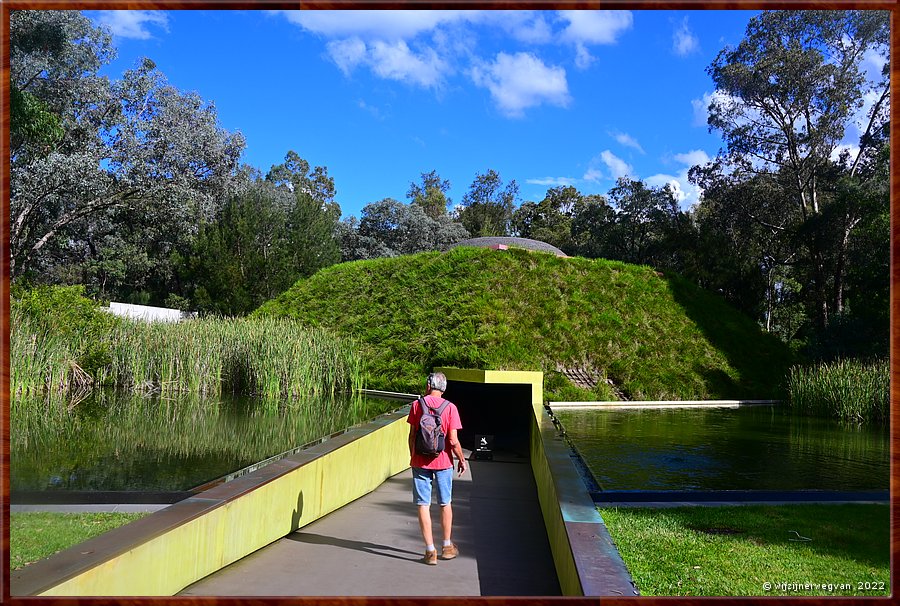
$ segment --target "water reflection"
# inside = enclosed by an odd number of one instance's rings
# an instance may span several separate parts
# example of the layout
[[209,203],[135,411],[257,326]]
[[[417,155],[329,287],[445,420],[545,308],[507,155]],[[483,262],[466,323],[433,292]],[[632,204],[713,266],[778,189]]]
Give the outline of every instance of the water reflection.
[[823,419],[793,416],[775,407],[750,407],[737,409],[657,409],[608,411],[598,410],[562,411],[556,414],[604,490],[883,490],[889,487],[889,442],[887,428],[874,426],[849,426]]
[[235,396],[211,399],[194,396],[167,398],[117,394],[98,391],[78,403],[65,405],[54,402],[13,402],[11,406],[10,459],[12,492],[38,490],[92,490],[175,491],[186,490],[290,449],[399,407],[400,403],[368,398],[319,399],[287,405],[275,412],[252,398]]

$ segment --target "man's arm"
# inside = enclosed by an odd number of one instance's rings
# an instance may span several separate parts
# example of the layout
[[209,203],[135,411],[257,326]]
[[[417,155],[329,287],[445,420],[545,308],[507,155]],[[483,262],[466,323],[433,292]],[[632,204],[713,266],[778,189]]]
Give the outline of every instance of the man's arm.
[[[464,455],[458,438],[456,429],[452,429],[449,434],[449,438],[452,452],[458,459],[458,472],[460,475],[465,472],[467,467]],[[451,465],[452,463],[452,455],[451,457]]]
[[415,444],[415,437],[416,429],[414,425],[410,425],[410,430],[408,438],[408,444],[410,456],[412,457],[414,452]]

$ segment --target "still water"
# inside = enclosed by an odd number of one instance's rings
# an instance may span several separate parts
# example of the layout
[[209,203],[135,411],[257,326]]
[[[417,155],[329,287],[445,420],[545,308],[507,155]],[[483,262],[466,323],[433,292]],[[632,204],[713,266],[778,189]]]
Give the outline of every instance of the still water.
[[402,406],[402,402],[363,398],[327,399],[294,403],[273,410],[266,403],[242,396],[205,399],[194,396],[168,398],[98,393],[78,403],[14,402],[11,407],[10,458],[11,492],[44,490],[111,491],[184,491]]
[[735,409],[673,409],[560,411],[556,413],[571,440],[604,490],[886,490],[889,486],[889,433],[885,426],[850,426],[823,419],[793,416],[777,407],[746,407]]

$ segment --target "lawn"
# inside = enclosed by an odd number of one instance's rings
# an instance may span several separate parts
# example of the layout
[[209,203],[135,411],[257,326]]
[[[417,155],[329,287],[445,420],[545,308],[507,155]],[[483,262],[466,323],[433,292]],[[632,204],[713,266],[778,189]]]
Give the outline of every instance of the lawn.
[[109,512],[91,513],[19,512],[10,513],[10,565],[13,570],[18,569],[103,533],[147,515],[146,513],[113,513]]
[[804,505],[655,508],[601,508],[600,512],[641,594],[649,596],[890,596],[890,519],[888,506],[875,504],[802,504]]

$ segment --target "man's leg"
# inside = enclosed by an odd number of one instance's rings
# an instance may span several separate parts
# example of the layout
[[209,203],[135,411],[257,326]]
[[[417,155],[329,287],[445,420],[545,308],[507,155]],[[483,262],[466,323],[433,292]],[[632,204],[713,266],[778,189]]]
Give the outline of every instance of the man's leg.
[[418,505],[418,517],[420,528],[426,547],[433,544],[432,525],[430,513],[430,505]]
[[430,511],[432,480],[432,472],[423,469],[413,468],[413,489],[414,501],[417,506],[418,519],[422,536],[426,546],[425,563],[433,565],[437,564],[437,553],[433,541]]
[[444,559],[452,559],[458,556],[458,550],[451,540],[453,516],[451,501],[452,499],[452,486],[453,468],[436,472],[435,481],[438,487],[439,502],[441,509],[441,520],[443,540],[441,556]]
[[441,523],[444,543],[451,540],[452,524],[453,516],[451,503],[441,506]]

